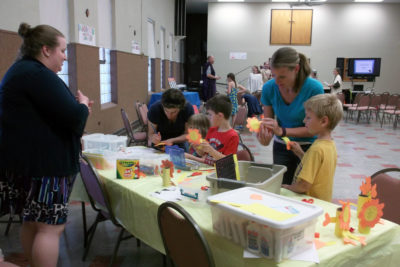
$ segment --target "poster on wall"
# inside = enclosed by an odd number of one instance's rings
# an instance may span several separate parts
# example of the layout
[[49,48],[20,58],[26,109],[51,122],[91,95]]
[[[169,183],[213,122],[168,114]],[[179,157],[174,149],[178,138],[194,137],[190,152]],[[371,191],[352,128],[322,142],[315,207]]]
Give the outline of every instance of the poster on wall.
[[84,44],[95,46],[96,44],[95,34],[95,30],[94,27],[86,26],[88,25],[78,24],[79,43]]
[[247,58],[247,53],[245,52],[230,52],[229,57],[229,59],[234,60],[246,60]]
[[138,54],[139,56],[140,52],[140,46],[139,42],[132,40],[131,45],[131,50],[133,54]]

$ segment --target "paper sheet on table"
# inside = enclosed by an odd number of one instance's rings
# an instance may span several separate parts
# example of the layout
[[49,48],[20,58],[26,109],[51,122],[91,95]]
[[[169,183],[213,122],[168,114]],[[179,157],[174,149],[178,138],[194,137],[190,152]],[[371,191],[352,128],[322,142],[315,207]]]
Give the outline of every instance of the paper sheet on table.
[[252,204],[240,206],[241,210],[242,209],[263,217],[277,221],[283,221],[291,218],[297,215],[295,214],[285,213],[271,208],[260,203],[252,203]]
[[[314,244],[313,245],[310,249],[294,255],[289,259],[292,260],[305,261],[319,263],[319,259],[317,251]],[[246,250],[244,250],[243,253],[243,258],[261,258],[261,256],[254,254]]]
[[178,188],[174,187],[169,187],[153,192],[154,193],[150,193],[150,196],[161,199],[161,200],[170,201],[178,201],[182,200],[182,197]]
[[300,253],[296,254],[291,257],[290,256],[290,260],[295,260],[312,262],[319,263],[319,259],[317,251],[315,247],[315,245],[313,242],[312,248],[311,248]]
[[230,202],[222,201],[215,201],[214,199],[213,203],[222,203],[231,205],[237,207],[241,209],[266,218],[269,219],[277,221],[283,221],[291,218],[297,215],[298,214],[293,214],[282,212],[259,203],[243,204]]
[[329,85],[329,83],[325,81],[323,82],[325,85]]

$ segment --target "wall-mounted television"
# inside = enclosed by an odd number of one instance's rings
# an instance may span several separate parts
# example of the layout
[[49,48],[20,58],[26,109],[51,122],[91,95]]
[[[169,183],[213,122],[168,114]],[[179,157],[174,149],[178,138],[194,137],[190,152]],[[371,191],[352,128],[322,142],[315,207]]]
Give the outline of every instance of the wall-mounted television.
[[376,77],[380,76],[380,72],[381,58],[349,58],[348,63],[348,73],[347,75],[354,78],[361,78]]

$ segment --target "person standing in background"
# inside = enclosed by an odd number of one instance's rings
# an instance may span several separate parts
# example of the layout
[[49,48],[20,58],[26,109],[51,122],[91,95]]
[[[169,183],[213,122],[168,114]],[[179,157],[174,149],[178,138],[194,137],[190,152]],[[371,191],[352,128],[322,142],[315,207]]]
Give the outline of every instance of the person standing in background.
[[291,150],[287,150],[286,145],[281,137],[289,137],[291,141],[295,141],[299,143],[303,151],[307,151],[316,138],[307,129],[304,124],[305,112],[303,104],[312,96],[324,93],[322,84],[318,81],[310,77],[311,69],[304,54],[298,53],[295,49],[288,47],[284,47],[277,50],[273,55],[271,61],[272,72],[275,77],[263,85],[261,101],[264,106],[264,118],[261,123],[260,130],[257,136],[260,144],[266,146],[274,139],[273,148],[273,163],[286,166],[287,170],[283,179],[283,184],[291,184],[295,171],[300,160]]
[[211,56],[208,56],[207,61],[204,65],[203,68],[202,79],[203,83],[202,87],[203,95],[203,101],[205,102],[216,94],[216,80],[218,80],[221,78],[218,76],[216,76],[215,69],[214,71],[213,65],[215,61],[214,56],[209,55]]
[[268,62],[264,62],[264,64],[260,71],[262,75],[263,84],[265,84],[267,81],[271,79],[272,75],[270,67],[270,64]]
[[66,39],[60,31],[48,25],[39,25],[33,28],[25,23],[20,23],[18,33],[23,39],[18,60],[9,68],[0,85],[0,216],[9,213],[12,208],[15,214],[22,214],[21,241],[24,253],[32,267],[57,267],[60,237],[65,228],[67,218],[69,198],[76,175],[79,171],[79,156],[81,148],[80,140],[93,102],[79,90],[75,96],[57,75],[66,59]]
[[342,79],[340,75],[340,68],[334,68],[333,71],[334,79],[333,83],[328,85],[331,89],[331,93],[333,94],[337,94],[342,92],[342,83],[343,85]]
[[249,74],[248,83],[248,88],[252,94],[262,90],[263,82],[262,76],[258,67],[257,66],[253,66],[252,68],[252,72]]
[[232,104],[232,109],[231,113],[232,121],[232,125],[235,125],[236,115],[238,111],[238,87],[236,82],[235,75],[232,73],[228,73],[227,76],[227,84],[228,82],[227,94]]

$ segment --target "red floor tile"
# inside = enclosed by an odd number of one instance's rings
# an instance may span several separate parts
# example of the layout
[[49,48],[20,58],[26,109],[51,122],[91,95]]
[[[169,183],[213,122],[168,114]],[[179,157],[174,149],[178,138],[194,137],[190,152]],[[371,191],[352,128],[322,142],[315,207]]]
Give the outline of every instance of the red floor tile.
[[350,177],[354,179],[365,179],[367,176],[363,174],[350,174]]
[[376,128],[373,130],[378,131],[384,131],[384,129],[380,128]]
[[335,138],[344,138],[344,136],[332,136]]
[[337,166],[342,167],[353,167],[353,165],[349,163],[337,163]]
[[391,149],[391,151],[398,152],[400,152],[400,149]]
[[366,139],[377,139],[377,137],[369,136],[367,136]]
[[385,168],[400,168],[396,165],[392,164],[381,164],[381,166],[383,166]]
[[243,140],[242,138],[243,142],[254,142],[254,139],[252,138],[243,138]]
[[348,141],[346,141],[342,143],[346,144],[355,144],[355,142]]
[[380,156],[376,155],[367,155],[366,157],[371,159],[375,159],[382,158]]
[[356,134],[362,135],[366,133],[363,132],[356,132]]
[[258,146],[254,145],[247,145],[247,147],[252,148],[256,148]]
[[397,135],[394,133],[384,133],[387,135]]
[[355,147],[352,149],[357,150],[368,150],[366,148],[362,147]]
[[378,145],[389,145],[389,143],[387,142],[377,142]]
[[347,130],[356,130],[356,128],[347,128]]

